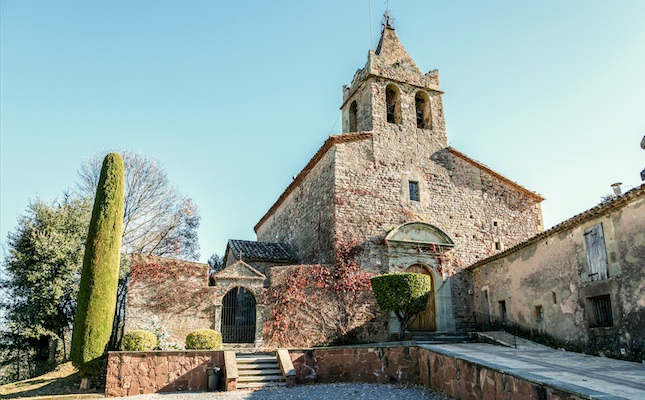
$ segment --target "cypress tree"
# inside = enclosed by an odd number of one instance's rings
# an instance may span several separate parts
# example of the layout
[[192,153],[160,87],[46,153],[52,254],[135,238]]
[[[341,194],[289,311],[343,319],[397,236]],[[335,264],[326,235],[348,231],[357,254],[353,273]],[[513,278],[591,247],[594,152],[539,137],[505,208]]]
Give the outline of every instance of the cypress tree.
[[89,377],[98,373],[110,338],[115,313],[124,207],[124,163],[119,153],[110,153],[104,159],[96,194],[85,250],[72,336],[71,359],[73,363],[80,371],[83,378],[81,389],[87,389],[89,385]]

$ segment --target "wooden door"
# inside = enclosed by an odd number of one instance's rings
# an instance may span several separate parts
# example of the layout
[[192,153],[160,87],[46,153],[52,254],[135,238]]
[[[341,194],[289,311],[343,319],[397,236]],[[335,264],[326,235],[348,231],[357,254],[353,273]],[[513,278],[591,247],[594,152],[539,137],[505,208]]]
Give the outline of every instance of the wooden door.
[[409,329],[411,331],[436,331],[435,316],[434,285],[432,278],[432,274],[424,267],[420,265],[412,265],[407,270],[407,272],[419,273],[430,276],[431,282],[431,292],[428,299],[427,305],[425,310],[419,313]]

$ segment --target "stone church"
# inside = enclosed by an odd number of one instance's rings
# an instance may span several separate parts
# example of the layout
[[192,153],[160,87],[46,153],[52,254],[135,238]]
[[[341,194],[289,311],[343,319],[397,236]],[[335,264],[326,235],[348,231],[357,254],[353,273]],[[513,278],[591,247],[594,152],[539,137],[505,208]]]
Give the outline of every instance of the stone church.
[[[256,225],[257,242],[230,240],[225,257],[227,268],[214,278],[220,282],[236,262],[243,260],[249,274],[268,276],[267,270],[276,265],[332,263],[336,248],[340,243],[355,240],[361,244],[360,264],[370,272],[416,271],[432,277],[434,298],[415,328],[419,330],[455,331],[466,316],[468,307],[463,298],[469,288],[451,278],[455,271],[531,237],[542,230],[540,203],[543,198],[448,145],[438,70],[422,73],[402,45],[390,20],[386,18],[377,50],[368,52],[366,65],[357,71],[350,85],[343,87],[342,110],[342,134],[330,136]],[[439,265],[438,254],[443,255],[444,265]],[[269,284],[258,280],[256,286]]]

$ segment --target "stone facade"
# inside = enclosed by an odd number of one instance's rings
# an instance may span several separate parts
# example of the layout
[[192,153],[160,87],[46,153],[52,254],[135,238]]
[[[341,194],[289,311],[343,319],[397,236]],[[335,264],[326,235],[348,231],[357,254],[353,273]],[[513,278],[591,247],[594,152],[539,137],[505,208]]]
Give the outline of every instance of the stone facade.
[[[446,130],[438,70],[423,74],[405,51],[391,27],[385,27],[377,50],[369,52],[366,66],[357,72],[351,85],[343,89],[343,134],[330,137],[254,228],[259,241],[284,243],[293,249],[299,264],[331,263],[340,244],[358,240],[361,250],[358,261],[367,270],[374,273],[402,271],[413,265],[422,265],[435,280],[437,312],[437,329],[447,331],[462,329],[470,315],[469,276],[455,276],[463,267],[490,256],[531,237],[542,230],[541,197],[447,145]],[[397,228],[413,222],[424,222],[429,230],[439,229],[452,240],[449,248],[440,243],[410,242],[387,242],[387,234]],[[442,257],[451,260],[446,268],[438,261],[437,248]]]
[[135,273],[131,272],[124,331],[140,329],[150,330],[152,321],[156,320],[170,335],[166,340],[169,345],[179,348],[184,348],[186,336],[191,332],[200,329],[213,329],[222,333],[222,318],[223,300],[227,293],[236,288],[244,288],[250,292],[256,300],[255,327],[255,343],[258,347],[262,344],[263,302],[266,277],[261,273],[243,261],[238,261],[220,271],[213,276],[214,285],[209,285],[209,265],[160,257],[151,257],[135,256],[132,266],[133,271],[142,271]]
[[[209,265],[200,263],[189,262],[160,257],[151,257],[135,256],[132,261],[124,330],[129,331],[139,329],[150,330],[153,319],[159,321],[167,330],[170,336],[166,341],[183,349],[186,336],[191,332],[198,329],[214,328],[215,305],[217,298],[214,288],[208,286],[209,276]],[[133,273],[140,269],[142,273]]]
[[[505,309],[507,319],[537,333],[543,334],[581,351],[601,352],[614,357],[639,361],[645,358],[645,275],[642,268],[645,262],[645,185],[576,216],[547,231],[500,254],[475,264],[472,268],[474,299],[474,309],[481,314],[501,318]],[[595,247],[588,237],[597,230],[601,231],[598,242],[601,247],[600,259],[606,269],[599,274],[589,265],[593,257],[590,247]]]

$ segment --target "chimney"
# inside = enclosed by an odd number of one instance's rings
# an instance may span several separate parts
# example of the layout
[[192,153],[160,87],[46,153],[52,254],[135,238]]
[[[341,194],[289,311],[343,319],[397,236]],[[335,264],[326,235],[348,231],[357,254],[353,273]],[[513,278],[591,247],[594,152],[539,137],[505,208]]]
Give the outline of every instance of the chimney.
[[614,197],[617,197],[621,195],[622,193],[621,187],[622,183],[623,182],[618,182],[611,185],[611,186],[613,190]]

